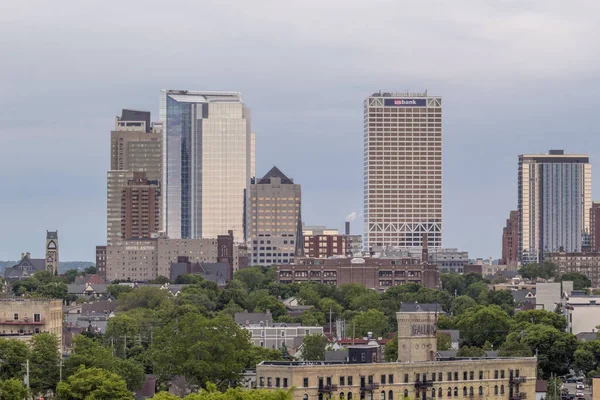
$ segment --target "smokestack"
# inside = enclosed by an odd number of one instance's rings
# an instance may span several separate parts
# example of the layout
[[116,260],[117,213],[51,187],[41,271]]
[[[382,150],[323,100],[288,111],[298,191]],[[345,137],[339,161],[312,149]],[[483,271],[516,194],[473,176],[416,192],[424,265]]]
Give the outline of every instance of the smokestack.
[[345,224],[345,235],[350,235],[350,221],[346,221]]
[[425,233],[423,234],[422,253],[422,262],[424,263],[428,263],[429,259],[428,258],[428,237],[427,233]]

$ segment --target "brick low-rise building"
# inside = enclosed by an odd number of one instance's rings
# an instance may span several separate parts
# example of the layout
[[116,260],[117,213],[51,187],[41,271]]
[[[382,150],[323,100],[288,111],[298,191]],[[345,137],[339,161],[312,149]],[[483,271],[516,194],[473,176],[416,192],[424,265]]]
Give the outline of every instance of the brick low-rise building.
[[417,310],[410,312],[397,312],[398,328],[398,362],[380,362],[377,356],[377,346],[350,346],[348,360],[332,362],[314,361],[293,362],[285,361],[262,362],[257,367],[257,387],[268,389],[291,389],[293,400],[325,399],[333,396],[350,400],[369,399],[393,400],[398,399],[420,399],[487,400],[530,400],[535,398],[535,388],[537,361],[536,357],[510,358],[465,358],[443,359],[437,351],[436,328],[437,313],[428,311]]
[[587,276],[591,281],[592,287],[596,288],[600,286],[600,252],[579,253],[565,252],[555,252],[551,253],[546,253],[543,260],[557,265],[559,274],[562,275],[569,273],[577,273]]
[[297,258],[294,264],[277,266],[277,275],[279,283],[292,283],[313,281],[338,286],[347,283],[359,283],[373,289],[384,290],[393,286],[417,283],[429,288],[439,288],[440,280],[438,267],[413,258],[384,259],[378,258],[354,258],[345,257],[341,258],[322,259],[312,258]]

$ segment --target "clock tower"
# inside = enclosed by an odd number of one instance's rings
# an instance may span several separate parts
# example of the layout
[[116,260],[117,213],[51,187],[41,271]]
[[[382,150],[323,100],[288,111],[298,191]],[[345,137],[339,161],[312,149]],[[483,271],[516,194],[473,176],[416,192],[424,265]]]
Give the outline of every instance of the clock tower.
[[58,231],[47,231],[46,244],[46,257],[45,262],[46,266],[46,270],[51,272],[55,275],[58,275],[59,258],[58,235]]

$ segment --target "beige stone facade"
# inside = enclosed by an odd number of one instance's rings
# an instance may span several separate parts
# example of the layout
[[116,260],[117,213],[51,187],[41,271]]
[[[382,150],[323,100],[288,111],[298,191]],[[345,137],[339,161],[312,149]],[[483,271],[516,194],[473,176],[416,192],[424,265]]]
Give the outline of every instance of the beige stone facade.
[[47,300],[37,299],[11,298],[2,298],[0,301],[0,337],[23,340],[30,340],[33,335],[39,333],[51,333],[56,335],[60,345],[62,338],[62,304],[61,300],[51,299]]
[[329,395],[352,399],[389,400],[411,398],[409,399],[488,400],[512,400],[535,399],[536,357],[529,358],[477,359],[407,363],[386,363],[354,364],[315,362],[311,363],[287,362],[263,362],[257,366],[257,388],[294,388],[292,392],[294,400],[328,399]]

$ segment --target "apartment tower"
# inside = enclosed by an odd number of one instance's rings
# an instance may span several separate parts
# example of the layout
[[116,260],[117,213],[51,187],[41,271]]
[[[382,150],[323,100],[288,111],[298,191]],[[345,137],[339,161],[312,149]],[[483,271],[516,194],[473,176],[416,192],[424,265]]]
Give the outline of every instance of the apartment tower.
[[509,217],[506,221],[506,225],[503,229],[502,240],[502,258],[500,264],[503,265],[518,265],[519,258],[519,254],[518,250],[519,246],[519,211],[514,210],[510,212]]
[[276,167],[274,167],[260,179],[253,178],[247,192],[246,229],[246,241],[250,251],[250,265],[262,265],[267,266],[292,263],[295,256],[302,254],[303,249],[301,215],[301,185],[296,184]]
[[227,235],[231,229],[235,238],[243,238],[244,194],[254,169],[254,140],[250,120],[250,111],[243,103],[239,92],[207,92],[180,90],[162,90],[160,96],[160,119],[165,127],[163,146],[163,225],[169,238],[208,238],[215,239],[220,235]]
[[[134,180],[136,173],[144,173],[144,178],[154,182],[158,192],[159,212],[161,208],[160,203],[160,180],[162,176],[162,126],[158,123],[150,124],[150,112],[124,109],[121,116],[116,116],[115,130],[111,132],[111,168],[107,175],[107,243],[112,244],[116,241],[129,238],[125,232],[125,226],[141,226],[145,223],[141,214],[128,213],[123,209],[124,201],[123,197]],[[160,231],[160,223],[142,236],[148,238]]]
[[543,261],[544,253],[553,252],[580,252],[584,247],[589,246],[591,197],[592,189],[591,166],[588,155],[576,154],[565,154],[563,150],[550,150],[549,154],[533,155],[519,155],[518,178],[519,242],[519,252],[521,263],[524,264]]
[[419,93],[388,93],[378,92],[367,98],[364,103],[364,244],[366,251],[376,246],[409,248],[422,246],[423,234],[427,234],[429,248],[442,247],[442,97],[427,96],[427,92]]

